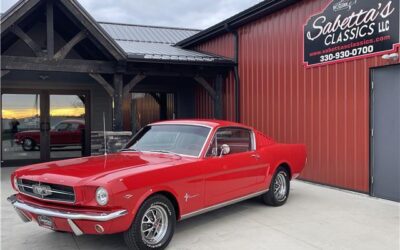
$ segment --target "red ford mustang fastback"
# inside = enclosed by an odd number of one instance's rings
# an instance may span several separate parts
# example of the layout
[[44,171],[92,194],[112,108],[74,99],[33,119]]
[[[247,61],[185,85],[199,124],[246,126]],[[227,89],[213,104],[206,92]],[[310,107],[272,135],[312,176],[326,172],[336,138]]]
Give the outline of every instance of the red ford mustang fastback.
[[277,206],[283,205],[288,198],[290,187],[290,180],[297,177],[303,169],[306,159],[305,145],[280,144],[252,128],[236,123],[213,120],[177,120],[150,124],[137,133],[121,152],[107,155],[73,159],[32,165],[16,170],[11,177],[13,188],[19,193],[8,198],[22,219],[26,222],[34,220],[41,226],[57,231],[73,232],[77,235],[86,234],[111,234],[123,232],[126,243],[132,249],[164,249],[172,238],[177,220],[181,220],[246,199],[258,196],[268,205]]

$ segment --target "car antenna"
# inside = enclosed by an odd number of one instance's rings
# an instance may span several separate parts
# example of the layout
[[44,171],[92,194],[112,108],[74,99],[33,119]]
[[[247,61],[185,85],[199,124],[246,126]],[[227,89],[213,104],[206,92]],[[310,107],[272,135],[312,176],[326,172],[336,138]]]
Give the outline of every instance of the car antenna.
[[105,118],[105,114],[103,111],[103,131],[104,147],[104,155],[107,155],[107,146],[106,137],[106,133]]

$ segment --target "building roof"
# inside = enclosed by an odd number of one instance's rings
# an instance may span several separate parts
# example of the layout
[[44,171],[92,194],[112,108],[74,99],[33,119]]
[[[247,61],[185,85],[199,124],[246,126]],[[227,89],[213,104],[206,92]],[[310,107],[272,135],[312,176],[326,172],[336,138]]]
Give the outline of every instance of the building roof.
[[206,29],[178,42],[177,45],[184,48],[192,47],[197,44],[201,43],[219,35],[229,32],[245,24],[255,20],[261,17],[271,14],[299,1],[300,0],[265,0],[227,19],[217,24]]
[[198,62],[228,62],[231,60],[219,56],[202,53],[191,50],[183,49],[175,46],[176,43],[193,35],[197,34],[200,30],[182,28],[151,26],[138,25],[104,22],[98,22],[102,27],[117,43],[125,52],[130,59],[157,60],[179,61]]
[[[66,1],[57,1],[58,4],[61,4],[68,9],[87,30],[92,36],[96,38],[99,43],[117,60],[122,60],[126,58],[126,54],[112,38],[102,28],[94,18],[82,7],[77,0],[70,0]],[[9,28],[20,20],[34,8],[35,8],[44,2],[40,0],[19,0],[5,12],[3,14],[1,17],[1,32],[3,32]]]
[[189,37],[201,31],[202,30],[193,29],[170,27],[140,25],[119,23],[105,22],[98,22],[115,40],[120,40],[140,42],[158,43],[169,44],[175,44],[180,41]]
[[[59,1],[71,10],[89,25],[90,25],[94,35],[105,47],[109,49],[118,60],[127,59],[130,61],[153,62],[166,62],[173,63],[175,62],[215,64],[232,65],[234,62],[230,59],[215,55],[197,52],[192,50],[185,49],[175,46],[177,42],[197,34],[200,30],[182,28],[136,25],[95,21],[91,15],[81,6],[77,0],[72,0],[68,1]],[[20,0],[16,3],[1,16],[1,33],[12,25],[15,20],[21,17],[20,10],[27,12],[32,8],[39,4],[41,0]],[[14,15],[17,18],[9,18]]]

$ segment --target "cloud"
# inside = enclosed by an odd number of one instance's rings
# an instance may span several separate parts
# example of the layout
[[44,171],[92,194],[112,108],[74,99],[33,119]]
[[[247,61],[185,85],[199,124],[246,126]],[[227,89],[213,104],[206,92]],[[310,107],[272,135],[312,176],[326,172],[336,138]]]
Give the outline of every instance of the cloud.
[[[261,1],[262,0],[201,0],[199,1],[187,0],[103,0],[78,0],[84,7],[95,19],[99,21],[120,22],[136,24],[155,25],[183,27],[205,29]],[[1,12],[6,11],[17,0],[1,0]]]

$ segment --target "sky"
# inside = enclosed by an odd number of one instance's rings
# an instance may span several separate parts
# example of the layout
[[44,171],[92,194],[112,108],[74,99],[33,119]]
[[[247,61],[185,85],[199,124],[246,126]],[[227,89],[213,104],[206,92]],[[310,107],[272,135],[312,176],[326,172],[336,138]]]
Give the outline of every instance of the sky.
[[[167,26],[203,29],[207,28],[227,18],[262,1],[260,0],[78,0],[91,15],[98,21],[119,22],[126,23],[150,25]],[[5,11],[14,4],[18,0],[1,0],[1,12]]]

